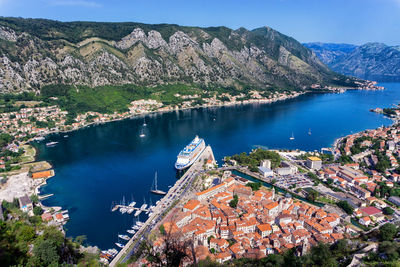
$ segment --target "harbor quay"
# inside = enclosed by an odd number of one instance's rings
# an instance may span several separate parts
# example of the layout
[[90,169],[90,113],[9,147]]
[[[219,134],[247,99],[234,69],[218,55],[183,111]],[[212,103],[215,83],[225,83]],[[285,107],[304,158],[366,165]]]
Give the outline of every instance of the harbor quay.
[[140,245],[141,242],[146,239],[148,235],[163,218],[182,198],[185,195],[195,179],[197,178],[199,173],[203,171],[204,161],[215,166],[215,158],[212,150],[210,146],[206,146],[205,148],[197,158],[194,163],[190,166],[184,174],[169,190],[165,196],[161,199],[153,210],[152,214],[141,227],[132,237],[110,263],[110,266],[115,266],[121,262],[126,262],[136,251]]

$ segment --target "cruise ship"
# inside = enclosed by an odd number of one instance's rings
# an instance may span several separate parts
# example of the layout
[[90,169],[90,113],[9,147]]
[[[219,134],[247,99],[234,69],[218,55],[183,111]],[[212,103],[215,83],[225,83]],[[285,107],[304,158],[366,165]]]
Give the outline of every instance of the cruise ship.
[[191,142],[190,144],[189,144],[178,154],[176,164],[175,162],[175,167],[177,170],[181,170],[185,169],[193,164],[195,161],[201,154],[205,148],[205,144],[204,139],[200,138],[197,135]]

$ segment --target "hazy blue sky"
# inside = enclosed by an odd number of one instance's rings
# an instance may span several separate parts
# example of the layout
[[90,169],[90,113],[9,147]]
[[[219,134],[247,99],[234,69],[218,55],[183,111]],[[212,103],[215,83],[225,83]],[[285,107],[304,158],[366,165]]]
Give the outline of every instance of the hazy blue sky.
[[400,44],[400,0],[242,0],[177,0],[171,1],[163,0],[25,0],[0,0],[0,16],[15,16],[37,18],[46,18],[64,21],[74,21],[78,20],[91,21],[130,21],[148,23],[171,23],[194,26],[226,26],[232,28],[244,27],[248,29],[252,29],[267,25],[302,42],[318,41],[327,42],[341,42],[357,44],[376,41],[394,45]]

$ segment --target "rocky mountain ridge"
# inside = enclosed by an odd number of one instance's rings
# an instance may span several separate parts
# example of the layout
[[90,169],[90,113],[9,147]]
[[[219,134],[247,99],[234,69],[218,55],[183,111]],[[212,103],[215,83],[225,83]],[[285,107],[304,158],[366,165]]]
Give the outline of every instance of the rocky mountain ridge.
[[38,91],[42,86],[50,84],[72,84],[87,85],[93,87],[105,85],[128,84],[136,84],[147,86],[179,82],[190,83],[206,86],[217,86],[239,90],[244,88],[267,89],[305,89],[315,84],[345,86],[354,86],[354,80],[334,73],[327,67],[309,50],[295,40],[267,27],[260,28],[250,31],[243,28],[236,30],[220,27],[203,28],[161,24],[157,25],[126,23],[62,22],[36,19],[0,18],[0,93],[12,93],[31,90]]
[[345,75],[349,75],[364,79],[382,81],[400,81],[400,46],[389,46],[382,43],[369,43],[359,46],[344,44],[309,43],[304,45],[313,50],[321,60],[335,71]]

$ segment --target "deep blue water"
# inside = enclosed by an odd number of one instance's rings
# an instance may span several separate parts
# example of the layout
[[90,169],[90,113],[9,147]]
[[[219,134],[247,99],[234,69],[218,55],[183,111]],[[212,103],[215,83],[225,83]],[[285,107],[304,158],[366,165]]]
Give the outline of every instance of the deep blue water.
[[[174,167],[174,162],[179,151],[197,134],[205,139],[206,143],[211,145],[220,164],[223,156],[251,150],[254,145],[262,145],[271,148],[297,148],[305,150],[314,150],[330,146],[336,138],[355,132],[390,124],[390,120],[380,115],[370,112],[370,108],[385,107],[400,102],[400,83],[381,84],[388,89],[383,91],[348,91],[342,94],[310,94],[286,101],[269,104],[200,109],[150,115],[146,116],[145,138],[140,138],[139,133],[143,127],[143,117],[94,126],[70,133],[68,138],[63,138],[64,134],[49,136],[45,142],[56,140],[60,142],[56,147],[48,148],[43,143],[39,144],[39,160],[49,160],[55,168],[56,176],[48,180],[48,185],[42,188],[42,193],[55,193],[43,204],[61,206],[70,211],[70,220],[66,226],[68,236],[86,235],[90,245],[96,245],[103,249],[114,247],[118,233],[124,233],[132,223],[133,216],[110,211],[111,202],[121,200],[124,195],[128,201],[133,196],[140,206],[145,199],[147,203],[156,201],[159,197],[149,194],[155,171],[158,171],[159,188],[165,190],[176,181]],[[288,140],[293,131],[295,137],[293,141]],[[310,128],[313,135],[306,134]],[[141,221],[147,219],[141,214]]]

